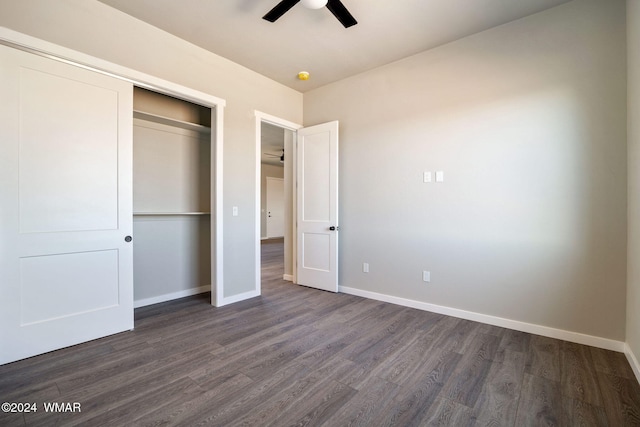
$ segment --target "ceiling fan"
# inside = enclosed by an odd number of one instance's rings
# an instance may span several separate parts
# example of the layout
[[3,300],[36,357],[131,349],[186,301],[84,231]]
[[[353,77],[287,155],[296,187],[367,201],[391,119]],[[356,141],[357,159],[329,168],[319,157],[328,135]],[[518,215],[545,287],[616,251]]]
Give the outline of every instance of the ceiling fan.
[[265,156],[275,157],[279,158],[280,162],[280,163],[284,163],[285,157],[285,153],[283,148],[281,156],[280,154],[266,153],[267,152],[263,153]]
[[326,6],[329,10],[342,24],[346,28],[350,27],[357,24],[356,20],[346,8],[340,0],[282,0],[262,18],[273,23],[298,3],[302,1],[303,6],[312,9],[319,9]]

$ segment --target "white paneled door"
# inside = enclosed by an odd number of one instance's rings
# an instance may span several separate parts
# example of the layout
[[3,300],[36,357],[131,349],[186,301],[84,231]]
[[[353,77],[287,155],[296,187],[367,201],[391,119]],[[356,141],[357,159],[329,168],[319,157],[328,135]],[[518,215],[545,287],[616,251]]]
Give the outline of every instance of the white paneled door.
[[335,121],[298,130],[297,159],[297,283],[303,285],[334,292],[338,292],[338,125]]
[[285,212],[284,193],[284,179],[282,178],[266,177],[266,199],[267,217],[266,221],[267,237],[269,238],[284,237],[285,223],[284,216]]
[[133,328],[132,207],[132,88],[130,83],[78,67],[0,45],[0,280],[0,364],[6,363]]

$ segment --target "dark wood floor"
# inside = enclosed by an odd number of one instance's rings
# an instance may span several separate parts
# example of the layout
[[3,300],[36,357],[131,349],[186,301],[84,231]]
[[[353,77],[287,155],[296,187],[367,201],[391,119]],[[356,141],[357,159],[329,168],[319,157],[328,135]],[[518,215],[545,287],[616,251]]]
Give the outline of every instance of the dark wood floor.
[[[207,294],[137,309],[135,330],[0,367],[0,401],[39,403],[36,414],[0,414],[0,426],[26,425],[41,426],[217,425],[221,426],[248,425],[404,426],[417,425],[465,426],[470,425],[513,426],[547,425],[570,426],[640,426],[640,388],[625,358],[621,354],[343,294],[334,294],[301,287],[282,281],[282,243],[263,244],[263,296],[219,309],[207,305]],[[43,402],[80,402],[81,413],[54,414],[43,411]]]

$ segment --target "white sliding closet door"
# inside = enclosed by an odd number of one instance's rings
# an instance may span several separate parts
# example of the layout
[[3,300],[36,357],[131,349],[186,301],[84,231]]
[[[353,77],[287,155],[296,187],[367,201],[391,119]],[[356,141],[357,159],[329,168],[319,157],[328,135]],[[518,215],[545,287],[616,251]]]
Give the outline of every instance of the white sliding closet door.
[[0,226],[0,364],[13,361],[133,328],[133,288],[131,235],[132,231],[132,87],[129,83],[84,69],[10,48],[0,46]]

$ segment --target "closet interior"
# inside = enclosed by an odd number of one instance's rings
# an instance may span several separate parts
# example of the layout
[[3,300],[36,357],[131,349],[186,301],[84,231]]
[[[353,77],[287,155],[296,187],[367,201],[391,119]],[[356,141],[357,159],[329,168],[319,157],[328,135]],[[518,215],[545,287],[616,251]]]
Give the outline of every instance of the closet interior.
[[137,87],[134,90],[133,152],[134,304],[139,307],[211,290],[211,166],[211,109]]

